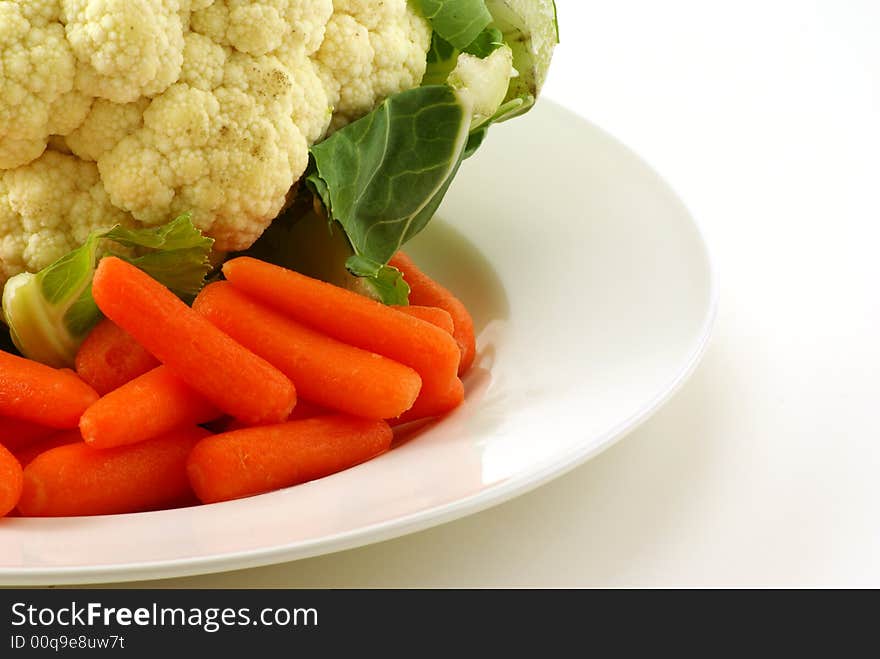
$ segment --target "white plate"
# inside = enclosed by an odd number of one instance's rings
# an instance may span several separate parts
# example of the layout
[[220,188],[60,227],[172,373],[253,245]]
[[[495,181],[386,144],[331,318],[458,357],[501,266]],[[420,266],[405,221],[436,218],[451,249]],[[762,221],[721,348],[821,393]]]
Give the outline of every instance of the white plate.
[[587,122],[550,102],[542,102],[530,116],[496,128],[481,153],[464,167],[436,222],[412,243],[410,251],[425,268],[459,294],[473,312],[479,333],[479,359],[468,379],[465,406],[382,457],[348,471],[295,488],[229,503],[144,514],[46,520],[10,518],[0,521],[0,584],[82,583],[160,578],[251,567],[323,554],[403,535],[485,509],[547,482],[610,446],[658,409],[692,372],[706,345],[714,315],[717,291],[704,240],[681,203],[663,181],[631,152]]

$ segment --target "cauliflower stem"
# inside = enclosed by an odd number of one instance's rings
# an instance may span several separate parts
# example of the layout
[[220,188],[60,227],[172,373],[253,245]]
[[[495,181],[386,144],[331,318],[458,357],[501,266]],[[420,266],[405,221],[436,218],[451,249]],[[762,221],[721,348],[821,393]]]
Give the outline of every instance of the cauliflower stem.
[[162,227],[147,229],[131,229],[116,227],[108,231],[92,233],[83,245],[37,273],[21,273],[8,280],[2,298],[3,315],[13,342],[20,352],[27,357],[54,367],[72,367],[79,345],[102,316],[91,294],[92,279],[100,257],[104,255],[118,256],[142,269],[184,299],[191,300],[199,292],[211,267],[209,257],[213,240],[202,235],[187,214]]

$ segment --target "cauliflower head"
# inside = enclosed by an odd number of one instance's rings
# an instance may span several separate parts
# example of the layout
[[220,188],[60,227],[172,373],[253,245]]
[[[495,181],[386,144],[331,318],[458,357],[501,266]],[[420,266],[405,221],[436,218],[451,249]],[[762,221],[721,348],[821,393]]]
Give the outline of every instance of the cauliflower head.
[[339,128],[371,111],[388,96],[421,84],[432,34],[428,22],[404,0],[0,0],[0,283],[22,271],[37,271],[82,242],[90,231],[118,224],[144,226],[159,225],[188,210],[197,226],[214,240],[219,252],[250,247],[283,208],[289,190],[307,168],[309,147]]

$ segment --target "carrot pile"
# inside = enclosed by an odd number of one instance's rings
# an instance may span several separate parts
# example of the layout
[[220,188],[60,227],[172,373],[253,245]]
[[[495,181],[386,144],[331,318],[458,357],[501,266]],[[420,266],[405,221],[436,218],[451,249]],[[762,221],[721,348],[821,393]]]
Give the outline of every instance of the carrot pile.
[[464,306],[448,291],[419,270],[404,254],[392,260],[410,283],[412,306],[390,307],[347,290],[262,261],[240,256],[223,265],[225,280],[206,286],[190,307],[138,268],[112,256],[102,259],[93,280],[93,297],[106,318],[91,332],[76,355],[76,371],[56,369],[0,351],[0,517],[16,510],[23,516],[69,516],[126,513],[232,500],[316,480],[369,460],[391,449],[393,425],[446,414],[463,402],[464,388],[461,379],[473,362],[475,351],[473,322]]

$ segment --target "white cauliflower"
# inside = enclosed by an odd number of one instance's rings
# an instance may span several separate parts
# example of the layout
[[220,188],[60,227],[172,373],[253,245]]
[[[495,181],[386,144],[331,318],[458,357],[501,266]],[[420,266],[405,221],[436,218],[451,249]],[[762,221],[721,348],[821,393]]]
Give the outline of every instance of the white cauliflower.
[[[58,21],[58,2],[41,2],[21,3],[2,0],[0,4],[0,169],[11,169],[31,162],[44,153],[50,134],[63,134],[72,130],[85,118],[91,100],[73,92],[76,69],[76,61],[62,25]],[[75,96],[75,102],[71,105],[68,99]]]
[[62,16],[67,39],[78,60],[76,86],[82,92],[119,103],[133,102],[142,96],[151,97],[162,92],[178,78],[183,58],[184,21],[188,21],[188,13],[182,12],[180,0],[61,0]]
[[0,279],[4,280],[23,271],[35,272],[47,266],[83,242],[92,231],[111,227],[116,224],[132,224],[126,213],[112,205],[103,187],[95,164],[48,150],[41,158],[27,165],[11,170],[0,172]]
[[427,52],[431,42],[431,29],[425,20],[413,12],[406,0],[334,0],[334,12],[327,26],[327,33],[317,56],[320,70],[334,109],[333,126],[338,128],[372,110],[377,101],[404,90],[418,86],[425,72]]
[[424,74],[431,33],[428,23],[403,0],[0,0],[0,284],[17,272],[38,270],[82,241],[91,230],[115,224],[158,225],[191,210],[195,224],[216,240],[217,250],[240,250],[252,245],[281,210],[290,187],[301,177],[308,163],[308,148],[333,130],[365,114],[390,95],[419,85]]

